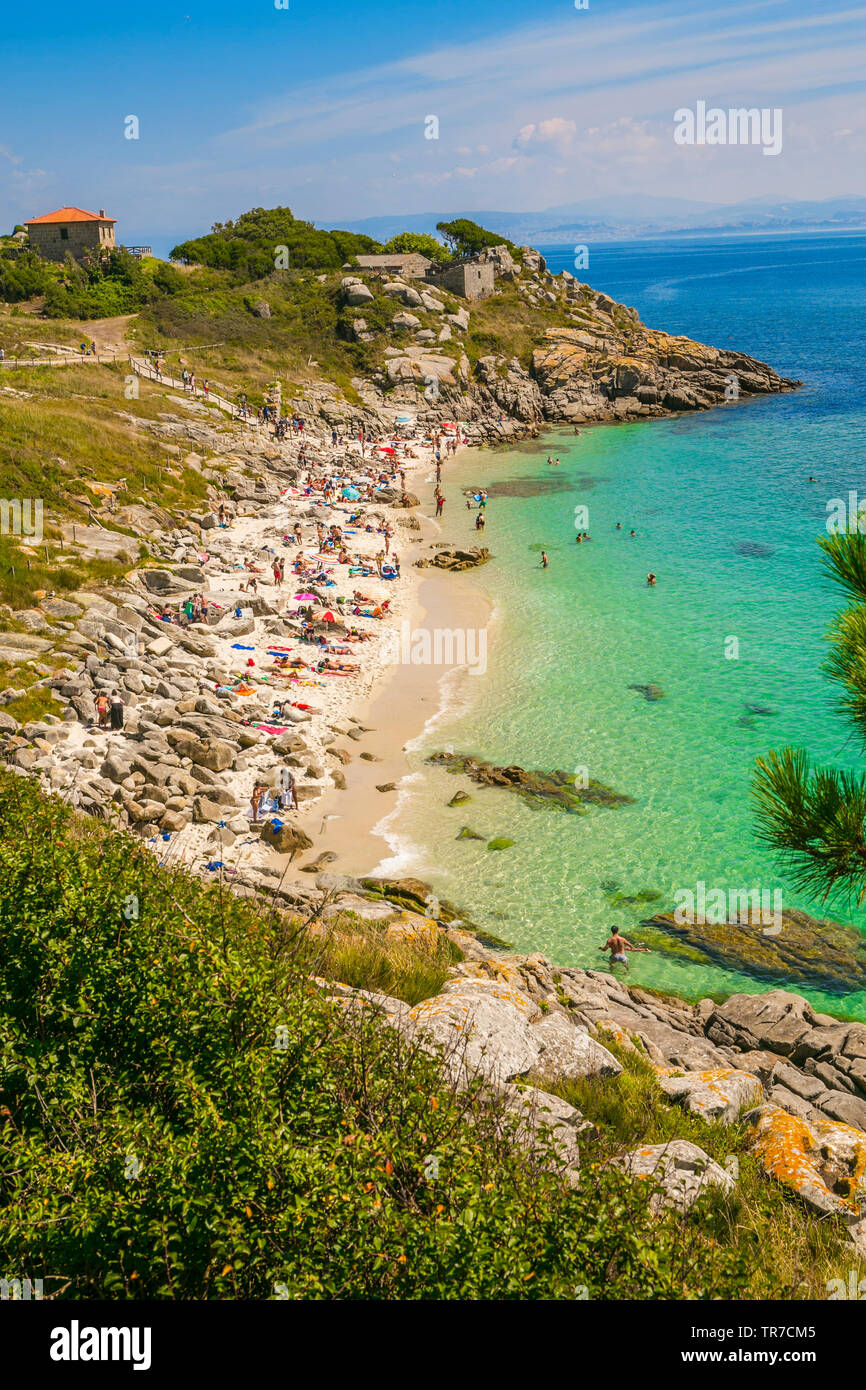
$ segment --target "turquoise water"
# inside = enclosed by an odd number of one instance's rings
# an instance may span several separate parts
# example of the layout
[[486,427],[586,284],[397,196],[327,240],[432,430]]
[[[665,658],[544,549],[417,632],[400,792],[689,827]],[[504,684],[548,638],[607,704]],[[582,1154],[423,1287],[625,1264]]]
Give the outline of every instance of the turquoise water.
[[[450,470],[445,539],[474,539],[473,516],[460,511],[460,489],[471,482],[491,487],[485,538],[494,558],[476,577],[495,603],[486,673],[454,683],[452,712],[418,743],[415,772],[390,827],[402,866],[421,873],[480,922],[522,950],[540,950],[562,965],[600,966],[599,946],[613,923],[629,934],[653,908],[611,905],[609,883],[629,895],[646,888],[662,894],[657,910],[673,907],[673,893],[703,880],[709,887],[782,889],[784,905],[866,925],[866,913],[823,906],[794,890],[785,871],[756,840],[748,791],[755,757],[772,747],[803,746],[817,759],[853,767],[861,751],[835,707],[836,690],[821,673],[826,631],[840,599],[821,574],[816,537],[825,530],[827,500],[866,486],[864,275],[866,237],[857,235],[610,247],[592,263],[591,284],[638,308],[645,322],[765,358],[785,375],[803,378],[803,391],[671,420],[553,433],[497,455],[486,450]],[[423,753],[447,745],[502,763],[579,770],[635,798],[635,805],[577,816],[528,808],[511,794],[476,788],[424,763]],[[656,952],[632,959],[631,980],[696,996],[706,991],[769,988],[734,972],[686,964]],[[866,992],[843,997],[803,989],[818,1005],[866,1017]],[[517,843],[502,854],[454,838],[463,823],[487,837],[506,834]],[[588,508],[591,544],[575,544],[574,508]],[[556,485],[534,496],[494,495],[505,480],[529,480],[518,492]],[[473,801],[459,810],[444,806],[458,785],[472,792]],[[649,703],[631,684],[660,685],[665,698]],[[542,544],[551,558],[548,571],[538,564]],[[650,569],[659,576],[656,589],[645,585]],[[558,470],[547,466],[549,452],[562,459]],[[549,255],[552,270],[568,264]]]

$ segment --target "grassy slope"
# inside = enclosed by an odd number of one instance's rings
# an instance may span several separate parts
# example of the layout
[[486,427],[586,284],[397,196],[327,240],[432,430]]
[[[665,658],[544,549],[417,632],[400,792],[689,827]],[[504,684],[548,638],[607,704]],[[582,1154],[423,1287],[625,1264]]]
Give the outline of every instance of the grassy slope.
[[[119,508],[134,503],[180,513],[193,508],[206,495],[206,482],[197,472],[186,469],[134,421],[153,419],[167,411],[182,413],[167,400],[167,393],[141,380],[138,399],[126,399],[128,373],[119,366],[6,369],[0,379],[0,400],[0,475],[5,498],[42,499],[44,512],[44,541],[36,547],[26,537],[0,536],[0,602],[16,608],[32,606],[37,590],[73,591],[84,586],[116,581],[139,556],[140,539],[104,506],[104,499],[87,487],[90,482],[116,483],[125,478],[126,486],[116,494]],[[107,528],[130,532],[127,562],[79,556],[69,540],[60,548],[60,524],[65,521],[86,522],[92,509]],[[224,417],[217,415],[214,423],[222,429]]]

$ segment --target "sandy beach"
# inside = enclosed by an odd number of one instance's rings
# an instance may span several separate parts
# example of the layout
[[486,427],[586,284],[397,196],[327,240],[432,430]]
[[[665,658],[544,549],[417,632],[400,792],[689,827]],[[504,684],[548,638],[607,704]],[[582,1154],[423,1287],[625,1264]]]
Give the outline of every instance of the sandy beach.
[[[98,637],[111,655],[88,655],[51,679],[61,698],[80,701],[81,720],[65,721],[44,770],[52,788],[68,794],[75,804],[112,800],[155,852],[205,872],[276,875],[310,888],[318,870],[358,876],[386,861],[399,828],[400,784],[410,771],[405,747],[423,734],[485,657],[491,604],[469,575],[431,565],[438,551],[461,550],[461,563],[476,563],[469,549],[485,538],[467,526],[457,462],[470,451],[454,428],[440,437],[444,516],[436,520],[436,437],[410,425],[403,441],[329,440],[318,424],[277,440],[247,426],[233,432],[227,464],[233,467],[240,451],[260,457],[265,476],[240,488],[235,502],[218,486],[212,490],[210,515],[198,513],[169,537],[177,573],[143,569],[116,596],[89,607],[84,651]],[[123,687],[123,726],[99,727],[94,702]],[[294,780],[295,806],[283,782]],[[260,788],[257,816],[251,801]]]

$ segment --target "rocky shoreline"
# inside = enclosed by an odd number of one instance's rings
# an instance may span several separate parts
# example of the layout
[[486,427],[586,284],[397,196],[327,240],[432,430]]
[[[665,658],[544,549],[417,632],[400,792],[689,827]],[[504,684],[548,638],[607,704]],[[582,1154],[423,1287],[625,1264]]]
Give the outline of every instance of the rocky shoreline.
[[[439,1046],[452,1077],[462,1086],[480,1079],[495,1090],[524,1121],[527,1143],[542,1123],[555,1134],[565,1175],[576,1182],[580,1169],[580,1135],[593,1128],[578,1111],[544,1086],[579,1077],[617,1077],[623,1069],[604,1042],[636,1050],[653,1066],[666,1099],[712,1124],[743,1123],[766,1176],[796,1194],[816,1215],[841,1217],[857,1255],[866,1254],[866,1026],[816,1012],[803,997],[781,989],[758,995],[735,994],[721,1004],[707,998],[693,1005],[627,985],[607,971],[556,968],[543,955],[518,955],[486,945],[454,918],[454,908],[432,902],[439,920],[430,917],[425,885],[411,881],[344,884],[340,907],[366,917],[376,912],[386,928],[430,950],[443,933],[464,955],[441,992],[413,1008],[397,999],[323,981],[319,984],[340,1007],[370,1008],[424,1046]],[[737,1180],[693,1144],[673,1140],[670,1144],[645,1145],[622,1160],[631,1172],[656,1177],[665,1203],[688,1209],[708,1184],[731,1189]]]

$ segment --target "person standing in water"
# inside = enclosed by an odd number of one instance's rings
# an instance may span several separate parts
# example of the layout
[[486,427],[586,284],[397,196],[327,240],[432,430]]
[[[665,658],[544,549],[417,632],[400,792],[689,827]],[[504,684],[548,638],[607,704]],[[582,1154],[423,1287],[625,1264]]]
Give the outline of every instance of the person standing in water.
[[549,560],[546,552],[542,549],[541,556],[541,567],[546,568],[549,566]]
[[615,926],[611,935],[605,945],[598,948],[602,952],[610,951],[610,964],[628,964],[626,952],[649,953],[649,948],[632,945],[619,932]]

